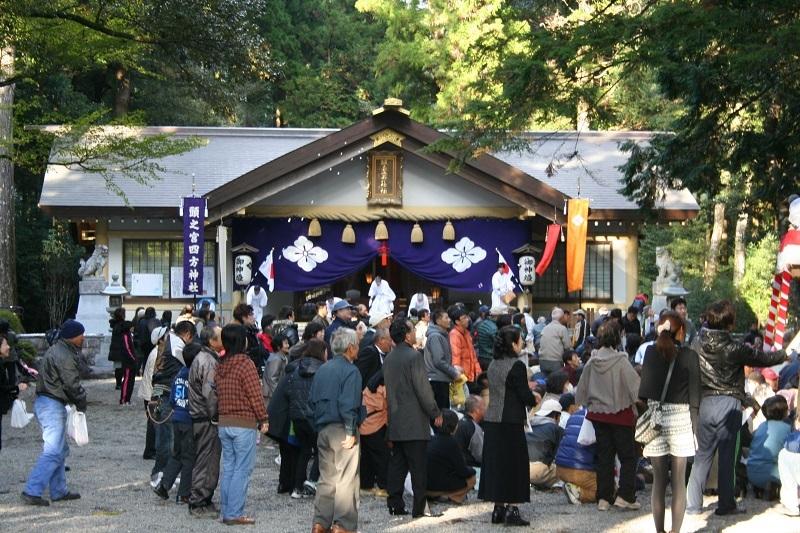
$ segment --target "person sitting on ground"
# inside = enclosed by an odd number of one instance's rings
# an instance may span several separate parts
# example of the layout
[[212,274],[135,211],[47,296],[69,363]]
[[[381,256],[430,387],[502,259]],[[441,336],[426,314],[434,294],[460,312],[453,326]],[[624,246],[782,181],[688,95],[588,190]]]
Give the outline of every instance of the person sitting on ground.
[[767,399],[762,406],[762,411],[767,421],[760,425],[753,434],[747,465],[747,478],[754,488],[764,490],[765,499],[772,499],[780,482],[778,466],[778,456],[792,428],[784,421],[788,413],[788,405],[784,397],[776,395]]
[[641,324],[638,318],[639,309],[635,306],[630,306],[627,310],[626,316],[621,319],[621,322],[625,336],[634,334],[640,336],[642,331]]
[[579,378],[579,370],[581,366],[580,358],[578,354],[575,350],[566,350],[563,354],[562,358],[564,365],[564,370],[568,377],[569,382],[573,387],[577,385]]
[[780,493],[780,498],[783,513],[789,516],[800,516],[798,497],[800,489],[800,410],[798,410],[794,418],[792,431],[787,437],[784,445],[778,456],[778,468],[781,486]]
[[777,373],[771,368],[765,368],[760,372],[764,378],[766,384],[773,392],[777,392],[779,389],[779,377]]
[[457,504],[463,503],[469,491],[474,488],[476,481],[476,471],[467,465],[459,449],[459,445],[453,435],[456,431],[458,423],[458,418],[455,412],[449,409],[442,410],[443,423],[427,446],[427,477],[426,496],[430,498],[441,498]]
[[578,438],[585,419],[586,409],[582,408],[574,412],[569,418],[554,461],[556,465],[556,474],[559,479],[564,482],[564,489],[568,500],[574,505],[578,505],[582,503],[592,503],[596,502],[597,476],[595,472],[595,444],[585,445],[578,443]]
[[569,380],[567,372],[563,370],[551,373],[546,379],[546,392],[542,399],[544,401],[551,399],[557,401],[560,399],[561,395],[568,392],[572,392],[573,388]]
[[563,434],[563,429],[558,425],[561,414],[561,405],[558,400],[548,399],[543,401],[538,411],[531,419],[531,431],[526,432],[526,438],[528,450],[530,483],[542,491],[550,488],[557,482],[556,466],[553,462]]
[[574,393],[563,393],[559,399],[559,402],[562,408],[561,416],[559,422],[559,426],[565,429],[570,416],[580,408],[576,403]]
[[194,343],[189,343],[183,350],[182,355],[186,364],[178,373],[172,385],[170,395],[172,438],[173,443],[172,454],[163,472],[162,478],[153,490],[162,500],[168,500],[169,492],[179,475],[180,481],[178,489],[178,498],[183,503],[189,502],[193,466],[195,461],[195,446],[192,428],[192,418],[189,411],[189,368],[197,355],[201,350],[201,345]]
[[479,395],[471,395],[466,398],[464,415],[459,421],[454,435],[465,461],[468,466],[480,468],[482,460],[484,433],[480,423],[482,422],[485,412],[485,402]]

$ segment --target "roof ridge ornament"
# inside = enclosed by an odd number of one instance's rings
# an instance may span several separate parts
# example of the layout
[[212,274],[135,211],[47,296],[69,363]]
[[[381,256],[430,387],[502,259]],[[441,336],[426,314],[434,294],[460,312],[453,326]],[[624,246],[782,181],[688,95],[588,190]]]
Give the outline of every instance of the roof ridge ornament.
[[372,115],[377,115],[385,111],[390,110],[399,112],[406,115],[410,115],[410,111],[402,107],[403,102],[400,98],[389,97],[384,100],[383,106],[378,108],[373,111]]

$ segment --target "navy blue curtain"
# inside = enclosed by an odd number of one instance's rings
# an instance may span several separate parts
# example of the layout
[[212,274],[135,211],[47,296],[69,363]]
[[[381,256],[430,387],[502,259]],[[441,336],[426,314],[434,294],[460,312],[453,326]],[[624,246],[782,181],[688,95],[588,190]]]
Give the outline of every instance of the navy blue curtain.
[[[511,251],[529,241],[528,222],[519,220],[471,219],[453,221],[457,239],[453,242],[444,241],[441,236],[445,221],[420,222],[424,237],[422,244],[411,244],[412,221],[385,220],[390,237],[386,243],[391,258],[416,275],[442,287],[468,291],[491,291],[491,278],[496,270],[499,250],[516,276],[516,262]],[[262,262],[270,250],[274,248],[276,290],[306,290],[328,285],[362,268],[378,255],[381,242],[375,241],[374,235],[377,222],[352,224],[356,237],[356,244],[343,244],[341,238],[345,223],[334,221],[321,221],[322,237],[307,238],[309,219],[266,219],[243,218],[233,220],[233,246],[246,242],[259,249],[258,265]]]

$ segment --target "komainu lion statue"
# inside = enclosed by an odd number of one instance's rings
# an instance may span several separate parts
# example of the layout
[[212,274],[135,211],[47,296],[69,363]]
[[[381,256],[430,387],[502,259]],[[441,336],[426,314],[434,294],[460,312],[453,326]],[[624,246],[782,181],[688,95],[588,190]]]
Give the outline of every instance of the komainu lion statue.
[[95,279],[102,278],[104,267],[107,261],[108,253],[108,246],[100,244],[96,246],[94,251],[88,260],[81,259],[78,273],[82,280],[89,279]]
[[679,284],[680,270],[679,268],[672,258],[669,250],[665,247],[656,247],[656,265],[658,270],[658,274],[656,282],[665,287]]

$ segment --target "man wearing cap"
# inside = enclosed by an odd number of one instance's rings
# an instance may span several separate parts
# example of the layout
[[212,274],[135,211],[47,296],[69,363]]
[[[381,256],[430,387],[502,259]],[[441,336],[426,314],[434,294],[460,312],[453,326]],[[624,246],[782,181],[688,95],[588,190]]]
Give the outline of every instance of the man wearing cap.
[[332,314],[334,318],[330,325],[325,329],[325,341],[330,347],[330,342],[333,335],[339,328],[343,327],[352,328],[351,322],[353,314],[353,307],[345,300],[339,300],[332,306]]
[[369,316],[369,326],[363,334],[363,337],[360,338],[359,349],[363,349],[373,344],[375,333],[378,329],[389,329],[393,315],[390,313],[383,312]]
[[562,408],[560,402],[555,399],[548,399],[543,402],[540,408],[531,419],[531,431],[526,433],[529,458],[529,467],[530,483],[539,488],[546,489],[551,487],[558,480],[554,460],[564,431],[559,424]]
[[577,319],[575,324],[573,336],[573,347],[577,348],[578,346],[582,345],[584,341],[589,335],[589,325],[586,319],[586,314],[584,310],[580,308],[574,312]]
[[36,416],[42,428],[43,440],[43,451],[29,475],[22,497],[23,502],[29,505],[48,506],[50,502],[42,496],[44,492],[49,486],[49,496],[52,501],[76,500],[80,498],[80,494],[68,491],[65,474],[65,461],[69,453],[66,431],[67,414],[65,408],[66,404],[74,404],[78,411],[85,412],[87,403],[86,392],[81,384],[79,370],[79,355],[84,339],[84,325],[74,320],[68,320],[62,325],[59,340],[48,349],[41,363],[37,384],[37,396],[34,406]]

